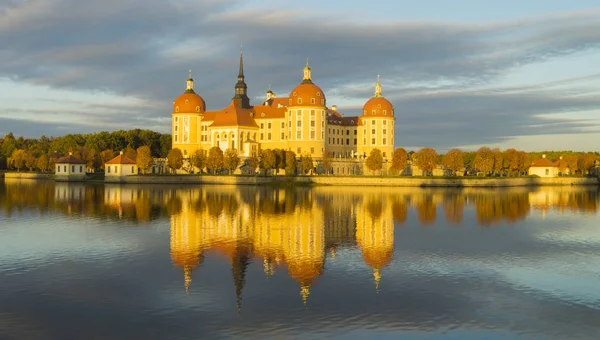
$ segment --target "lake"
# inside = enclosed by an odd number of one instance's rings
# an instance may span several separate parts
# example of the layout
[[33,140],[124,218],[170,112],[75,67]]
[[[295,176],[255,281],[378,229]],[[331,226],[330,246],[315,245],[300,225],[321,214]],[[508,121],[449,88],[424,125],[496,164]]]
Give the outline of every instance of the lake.
[[491,339],[597,339],[600,335],[600,193],[598,187],[556,187],[489,189],[444,189],[353,187],[303,187],[111,185],[6,179],[0,186],[0,339],[17,339]]

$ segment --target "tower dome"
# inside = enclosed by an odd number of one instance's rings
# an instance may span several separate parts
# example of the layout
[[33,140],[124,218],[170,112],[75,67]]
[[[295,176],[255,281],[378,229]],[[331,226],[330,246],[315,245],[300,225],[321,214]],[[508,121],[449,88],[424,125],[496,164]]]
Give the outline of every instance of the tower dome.
[[194,81],[191,74],[191,69],[190,73],[186,83],[186,91],[175,100],[173,104],[173,113],[203,113],[206,109],[206,105],[204,99],[194,91]]
[[320,87],[313,83],[311,74],[312,72],[307,60],[304,70],[304,74],[303,81],[291,91],[289,96],[290,102],[289,106],[326,106],[326,99],[324,94]]
[[378,80],[375,86],[375,91],[374,96],[365,103],[363,107],[363,116],[368,117],[394,117],[394,108],[391,102],[385,98],[382,94],[382,89],[380,81],[380,77],[378,75]]

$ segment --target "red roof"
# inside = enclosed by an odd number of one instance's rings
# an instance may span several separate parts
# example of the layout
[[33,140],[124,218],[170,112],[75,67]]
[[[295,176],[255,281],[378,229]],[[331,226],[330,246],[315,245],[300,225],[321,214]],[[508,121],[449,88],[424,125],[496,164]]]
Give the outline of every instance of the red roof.
[[86,163],[71,154],[70,155],[59,158],[55,163],[68,164],[84,164]]
[[555,163],[551,161],[546,158],[542,158],[537,160],[532,163],[531,167],[556,167],[559,166]]
[[121,154],[116,157],[106,162],[105,164],[137,164],[137,163],[129,158],[122,154]]
[[253,110],[240,107],[233,102],[229,106],[220,111],[215,112],[213,123],[209,126],[214,127],[244,126],[258,128],[258,126],[253,118]]

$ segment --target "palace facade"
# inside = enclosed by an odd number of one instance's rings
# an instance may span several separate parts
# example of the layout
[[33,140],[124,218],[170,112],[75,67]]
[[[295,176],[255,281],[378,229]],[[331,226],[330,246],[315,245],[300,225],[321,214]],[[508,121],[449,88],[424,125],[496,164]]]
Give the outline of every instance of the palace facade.
[[372,149],[376,148],[382,151],[384,159],[391,159],[394,148],[394,134],[395,114],[393,105],[382,94],[382,88],[378,76],[374,96],[365,102],[361,116],[346,117],[338,111],[336,106],[328,107],[325,93],[312,81],[312,71],[307,62],[303,72],[303,78],[300,84],[291,91],[288,97],[278,97],[269,87],[263,104],[252,106],[247,93],[243,65],[243,57],[240,53],[238,77],[233,98],[228,106],[218,111],[206,111],[206,101],[194,91],[194,82],[190,73],[185,92],[174,101],[172,117],[172,147],[181,149],[185,159],[198,150],[207,153],[209,149],[216,146],[224,151],[230,148],[236,149],[241,157],[256,157],[261,149],[281,149],[295,152],[297,156],[309,155],[317,161],[325,156],[333,158],[356,159],[368,156]]

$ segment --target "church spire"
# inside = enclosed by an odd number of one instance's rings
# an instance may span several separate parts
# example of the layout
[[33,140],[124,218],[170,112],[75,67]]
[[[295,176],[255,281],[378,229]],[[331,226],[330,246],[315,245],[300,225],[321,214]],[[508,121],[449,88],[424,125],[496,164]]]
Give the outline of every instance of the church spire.
[[247,86],[245,82],[245,78],[243,70],[243,52],[241,49],[240,51],[239,70],[237,82],[235,86],[235,94],[233,98],[232,97],[233,102],[243,108],[250,108],[250,101],[247,95]]
[[186,91],[189,92],[194,92],[194,81],[192,77],[192,70],[189,70],[189,75],[186,84]]
[[301,83],[312,83],[312,71],[309,65],[308,59],[307,57],[306,62],[303,72],[304,70],[303,82]]
[[375,90],[374,97],[382,97],[382,87],[380,81],[380,75],[378,75],[378,77],[377,82],[375,86]]

